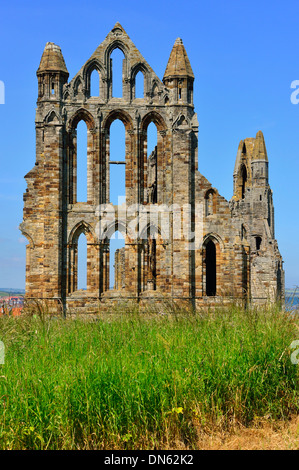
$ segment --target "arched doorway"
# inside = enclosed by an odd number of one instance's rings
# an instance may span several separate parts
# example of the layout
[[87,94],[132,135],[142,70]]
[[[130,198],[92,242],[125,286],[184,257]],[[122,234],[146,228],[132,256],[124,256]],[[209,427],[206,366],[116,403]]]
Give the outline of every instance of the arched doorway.
[[209,296],[215,296],[216,294],[216,247],[213,241],[209,240],[206,245],[206,260],[205,264],[206,270],[206,295]]

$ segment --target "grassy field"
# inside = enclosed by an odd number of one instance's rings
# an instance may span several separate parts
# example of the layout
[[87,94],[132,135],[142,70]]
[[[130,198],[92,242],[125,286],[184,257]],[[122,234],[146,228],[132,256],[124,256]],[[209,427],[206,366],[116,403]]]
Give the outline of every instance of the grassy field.
[[286,420],[298,414],[298,366],[290,362],[290,343],[299,338],[297,316],[289,317],[278,309],[243,311],[237,308],[223,309],[215,313],[189,314],[177,311],[162,315],[130,313],[125,307],[123,313],[107,314],[91,320],[53,318],[40,316],[0,317],[0,339],[5,345],[5,362],[0,368],[0,449],[150,449],[199,448],[199,433],[213,428],[226,432],[236,426],[251,426],[260,419],[271,421]]

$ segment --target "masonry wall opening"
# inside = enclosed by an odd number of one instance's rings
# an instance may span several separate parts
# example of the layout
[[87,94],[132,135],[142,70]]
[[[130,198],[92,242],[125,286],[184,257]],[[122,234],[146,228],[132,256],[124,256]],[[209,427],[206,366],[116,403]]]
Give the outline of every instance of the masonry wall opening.
[[78,239],[77,254],[77,290],[87,290],[87,241],[86,237],[84,233],[81,233],[81,234]]
[[117,119],[111,124],[110,129],[110,157],[109,161],[110,179],[110,202],[114,205],[119,205],[125,202],[126,187],[125,184],[125,155],[126,151],[125,146],[125,129],[124,125],[121,121]]
[[111,67],[112,89],[112,97],[119,97],[119,98],[123,97],[123,81],[122,77],[123,71],[123,62],[125,57],[124,56],[123,52],[118,48],[114,49],[110,57],[111,63]]
[[90,78],[90,96],[93,97],[99,97],[100,95],[100,77],[98,72],[95,68],[91,73]]
[[259,251],[261,246],[262,240],[263,239],[259,236],[258,235],[255,239],[256,245],[256,251]]
[[144,76],[142,72],[140,71],[139,71],[136,76],[135,79],[135,98],[144,98]]
[[216,294],[216,248],[214,243],[211,240],[207,243],[206,248],[206,295],[209,296],[215,296]]
[[148,125],[147,132],[147,159],[155,149],[155,148],[157,145],[157,129],[156,125],[152,122]]
[[242,180],[241,195],[242,199],[246,198],[245,197],[246,186],[247,180],[247,171],[245,165],[243,165],[241,171],[241,182]]
[[77,183],[77,202],[87,202],[87,127],[85,122],[82,120],[78,123],[77,130],[77,179],[76,177]]
[[125,241],[123,236],[121,232],[116,231],[112,236],[109,242],[109,289],[122,290],[125,286]]
[[155,123],[151,122],[148,127],[147,132],[147,202],[152,203],[157,203],[157,170],[158,172],[157,165],[157,129]]

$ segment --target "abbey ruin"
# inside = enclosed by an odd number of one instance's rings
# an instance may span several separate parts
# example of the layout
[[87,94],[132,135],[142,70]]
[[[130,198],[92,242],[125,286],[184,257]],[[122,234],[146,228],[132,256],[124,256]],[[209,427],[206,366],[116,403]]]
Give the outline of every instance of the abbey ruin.
[[[121,25],[117,23],[72,80],[68,81],[69,75],[60,47],[50,42],[46,44],[37,73],[38,93],[36,116],[36,164],[26,176],[27,189],[24,195],[24,218],[20,229],[28,241],[26,256],[26,299],[52,299],[61,302],[67,311],[79,310],[88,312],[119,299],[141,302],[168,300],[188,302],[195,307],[235,299],[256,303],[284,298],[284,275],[282,259],[275,239],[273,199],[268,179],[268,158],[263,135],[260,130],[255,137],[242,139],[238,147],[233,178],[233,197],[227,202],[198,170],[198,123],[193,101],[194,76],[182,39],[175,40],[162,82],[142,56]],[[87,199],[83,201],[77,198],[77,126],[83,120],[87,127]],[[116,120],[120,120],[125,128],[125,160],[121,162],[110,160],[110,126]],[[117,205],[111,203],[110,172],[114,164],[125,165],[125,202]],[[112,96],[112,70],[111,53],[119,48],[124,56],[122,74],[122,98]],[[87,240],[87,290],[78,289],[78,239],[83,234]],[[110,239],[117,230],[123,234],[125,247],[115,252],[115,281],[112,287],[109,279]],[[157,145],[149,157],[147,151],[147,128],[153,122],[157,130]],[[145,91],[143,97],[136,97],[136,75],[142,72]],[[98,74],[99,86],[98,97],[91,94],[91,75],[94,71]]]

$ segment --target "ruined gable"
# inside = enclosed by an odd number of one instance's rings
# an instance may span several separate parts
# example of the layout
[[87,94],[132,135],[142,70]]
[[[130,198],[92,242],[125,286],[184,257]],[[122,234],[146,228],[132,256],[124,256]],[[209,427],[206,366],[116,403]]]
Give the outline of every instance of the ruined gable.
[[[38,94],[36,117],[36,165],[26,176],[27,190],[24,196],[24,220],[20,228],[28,240],[26,270],[26,298],[52,299],[62,304],[65,311],[94,311],[114,301],[125,299],[140,302],[169,300],[190,303],[194,306],[211,305],[234,299],[257,302],[283,297],[284,283],[282,261],[274,235],[274,208],[268,177],[268,160],[263,134],[259,131],[255,137],[242,140],[239,145],[234,173],[234,192],[231,200],[227,202],[198,170],[198,123],[193,101],[194,74],[182,40],[175,40],[162,82],[142,56],[121,25],[118,22],[70,82],[66,65],[60,47],[52,43],[47,43],[37,72]],[[78,196],[77,128],[81,121],[85,122],[87,135],[87,198],[83,202]],[[116,120],[121,120],[125,130],[125,161],[112,161],[110,154],[110,126]],[[111,167],[123,164],[125,175],[125,206],[111,204]],[[111,54],[116,49],[120,49],[124,55],[122,71],[122,97],[112,97],[113,80]],[[84,236],[87,242],[87,291],[78,290],[78,238]],[[125,238],[125,246],[116,253],[115,260],[111,260],[111,236],[119,230]],[[147,129],[152,122],[157,130],[157,147],[147,157]],[[143,97],[136,98],[136,76],[140,71],[143,75],[144,91]],[[99,91],[97,97],[91,94],[91,73],[98,73]],[[109,265],[114,262],[115,282],[111,289]]]

